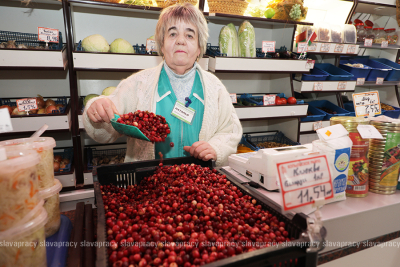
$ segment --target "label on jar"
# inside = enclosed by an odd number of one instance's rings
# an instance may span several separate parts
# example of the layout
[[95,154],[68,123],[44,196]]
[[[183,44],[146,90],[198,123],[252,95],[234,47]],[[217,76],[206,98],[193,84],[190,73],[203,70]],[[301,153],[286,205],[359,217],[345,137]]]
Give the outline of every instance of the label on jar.
[[359,133],[349,133],[349,136],[353,143],[351,150],[350,160],[346,190],[346,194],[357,195],[362,195],[367,194],[368,190],[368,159],[369,139],[362,139]]
[[385,186],[396,186],[399,174],[400,160],[400,133],[387,133],[387,136],[382,166],[382,172],[380,178],[380,185]]

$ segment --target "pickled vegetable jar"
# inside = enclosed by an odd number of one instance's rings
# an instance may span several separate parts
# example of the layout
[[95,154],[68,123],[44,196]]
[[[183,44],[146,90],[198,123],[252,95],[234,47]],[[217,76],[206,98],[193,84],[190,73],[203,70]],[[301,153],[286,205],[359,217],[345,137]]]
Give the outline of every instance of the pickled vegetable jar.
[[16,225],[39,204],[40,199],[37,193],[39,191],[36,165],[39,163],[40,158],[37,152],[33,150],[13,149],[8,151],[7,147],[0,147],[0,154],[5,160],[0,161],[0,204],[0,231],[6,230]]
[[364,25],[363,23],[359,23],[354,26],[356,26],[357,36],[357,42],[364,42],[364,40],[366,36],[366,30],[364,29]]
[[387,36],[386,37],[387,42],[388,40],[388,44],[397,44],[398,38],[398,33],[397,33],[395,28],[389,28],[391,29],[386,29],[385,31]]
[[385,34],[384,28],[374,28],[375,36],[374,43],[378,43],[380,44],[383,42],[381,41],[386,41],[386,32]]
[[25,138],[9,140],[0,142],[0,146],[5,146],[9,149],[19,149],[19,147],[24,146],[37,151],[40,156],[40,161],[37,167],[37,173],[39,182],[39,186],[40,190],[41,190],[54,186],[54,165],[53,167],[54,158],[53,149],[56,145],[54,138],[48,137],[40,137],[35,139],[31,138]]

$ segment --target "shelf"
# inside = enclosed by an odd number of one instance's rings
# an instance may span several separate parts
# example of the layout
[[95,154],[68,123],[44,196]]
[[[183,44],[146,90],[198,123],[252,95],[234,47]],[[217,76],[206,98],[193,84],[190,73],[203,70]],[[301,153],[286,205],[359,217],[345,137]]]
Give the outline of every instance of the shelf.
[[220,73],[225,72],[252,73],[256,72],[263,73],[309,73],[309,69],[306,66],[306,60],[282,59],[253,58],[223,57],[209,57],[209,70],[213,72],[218,72]]
[[62,50],[45,50],[11,49],[0,49],[0,69],[12,69],[21,70],[25,69],[32,70],[65,70],[67,65],[67,52],[65,48]]
[[[359,50],[359,44],[354,44],[324,43],[316,42],[309,46],[308,45],[308,49],[307,53],[318,54],[339,55],[357,55]],[[321,47],[322,49],[324,51],[321,51]],[[343,52],[338,52],[341,51]]]
[[361,43],[357,43],[359,46],[359,48],[374,49],[383,49],[396,50],[400,49],[400,46],[398,45],[388,45],[388,47],[384,48],[381,47],[381,44],[377,44],[373,43],[372,46],[363,46],[365,45]]
[[307,22],[294,21],[284,20],[271,19],[256,17],[246,16],[234,15],[230,14],[214,13],[204,12],[204,16],[206,16],[207,17],[209,21],[227,21],[232,22],[232,20],[236,20],[240,21],[247,20],[251,22],[251,21],[255,21],[259,22],[264,23],[267,25],[276,25],[281,24],[285,25],[289,24],[294,25],[313,25],[313,23]]
[[265,119],[288,118],[292,118],[305,117],[307,114],[308,104],[300,104],[296,105],[286,105],[274,106],[276,105],[268,106],[255,106],[251,107],[237,106],[235,108],[237,114],[240,120],[250,120]]
[[78,7],[87,7],[99,9],[105,9],[114,10],[127,11],[143,13],[148,13],[159,14],[162,9],[162,8],[157,7],[141,6],[125,4],[113,3],[96,1],[82,0],[68,0],[71,6]]
[[[27,1],[25,1],[23,6],[27,5],[25,6],[28,8],[37,8],[37,4],[54,4],[62,6],[61,5],[61,1],[57,0],[30,0],[29,4],[26,4]],[[21,0],[9,0],[9,2],[18,2],[16,3],[21,4]],[[2,2],[6,2],[8,1],[4,1]]]
[[[315,132],[314,129],[314,123],[317,121],[311,121],[309,122],[301,122],[300,127],[300,134],[303,133]],[[322,128],[330,126],[330,121],[322,121]]]
[[11,121],[13,128],[12,133],[37,131],[40,127],[46,124],[49,126],[47,130],[69,130],[69,120],[67,114],[55,114],[53,115],[39,115],[35,116],[31,115],[29,116],[11,117]]
[[[333,93],[342,92],[351,92],[355,91],[356,81],[301,81],[294,80],[293,82],[293,86],[295,91],[300,93],[303,92],[335,92]],[[322,83],[323,87],[322,86],[322,90],[314,90],[314,85],[317,83]],[[343,83],[344,82],[346,83],[346,89],[344,90],[338,90],[339,83]]]
[[[137,54],[127,54],[105,53],[98,53],[82,52],[74,51],[73,54],[74,65],[74,69],[78,71],[92,70],[107,71],[135,71],[155,67],[163,61],[161,56]],[[203,69],[208,70],[208,63],[209,59],[208,57],[202,59],[198,62]]]
[[355,12],[360,13],[372,14],[376,15],[385,16],[395,16],[396,14],[396,6],[394,5],[385,4],[381,3],[374,3],[363,1],[358,1]]
[[357,85],[357,87],[370,86],[375,86],[379,87],[390,86],[400,85],[400,81],[384,81],[383,84],[376,84],[376,81],[365,81],[364,85]]

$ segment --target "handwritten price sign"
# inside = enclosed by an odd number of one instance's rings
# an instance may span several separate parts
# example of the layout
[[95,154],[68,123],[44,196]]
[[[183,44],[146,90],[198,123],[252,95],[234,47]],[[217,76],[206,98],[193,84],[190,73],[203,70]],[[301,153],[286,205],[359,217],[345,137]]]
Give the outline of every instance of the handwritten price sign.
[[347,84],[347,82],[338,82],[338,88],[336,89],[341,90],[346,90]]
[[352,54],[356,54],[356,45],[348,45],[347,49],[347,53]]
[[379,96],[379,92],[378,91],[375,91],[371,92],[367,92],[354,94],[352,95],[353,99],[353,102],[356,114],[357,117],[368,116],[372,116],[376,115],[381,114],[381,108]]
[[364,44],[364,46],[368,46],[371,47],[373,42],[373,39],[365,39]]
[[276,95],[264,95],[263,98],[263,105],[275,105],[275,103]]
[[297,52],[297,53],[301,53],[309,51],[308,50],[308,44],[305,42],[301,42],[303,43],[298,43]]
[[320,48],[320,52],[329,52],[330,50],[330,44],[322,43]]
[[312,157],[306,156],[296,160],[285,162],[277,163],[277,167],[280,183],[280,187],[283,200],[283,208],[285,211],[314,203],[317,200],[322,198],[327,199],[333,198],[332,181],[327,159],[326,155],[321,155]]
[[265,53],[271,52],[275,52],[275,47],[276,41],[263,41],[262,44],[262,52]]
[[156,48],[156,44],[155,40],[151,39],[147,39],[146,42],[146,51],[148,52],[152,52],[157,50]]
[[323,83],[321,82],[315,82],[314,84],[313,91],[322,91],[323,89]]
[[18,111],[26,111],[26,112],[30,110],[34,110],[38,109],[37,103],[36,102],[36,98],[28,98],[24,99],[20,99],[16,100],[17,105],[18,109]]
[[237,103],[237,96],[234,92],[233,94],[230,94],[230,97],[233,104],[236,103]]
[[334,52],[337,53],[342,53],[344,48],[344,45],[342,44],[337,44],[334,49]]
[[38,27],[38,40],[40,41],[47,42],[45,43],[50,42],[58,43],[59,41],[59,30],[42,27]]
[[309,47],[308,45],[308,50],[309,52],[314,51],[318,50],[317,49],[317,45],[318,44],[315,43],[311,44]]

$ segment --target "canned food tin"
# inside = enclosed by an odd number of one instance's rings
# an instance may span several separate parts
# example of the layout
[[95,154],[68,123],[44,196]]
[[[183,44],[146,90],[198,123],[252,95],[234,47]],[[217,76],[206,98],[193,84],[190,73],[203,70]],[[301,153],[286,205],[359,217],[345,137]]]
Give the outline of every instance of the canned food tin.
[[391,191],[384,191],[372,189],[369,190],[369,191],[374,193],[386,195],[394,194],[396,191],[397,190]]
[[369,183],[370,189],[385,190],[393,190],[394,188],[390,186],[380,186],[379,183],[373,183],[371,182]]
[[330,121],[331,125],[342,124],[346,129],[349,133],[349,136],[353,143],[351,150],[348,177],[346,189],[346,196],[353,197],[363,197],[367,196],[368,190],[368,157],[369,139],[362,139],[359,133],[358,134],[357,126],[361,124],[365,125],[369,124],[369,120],[362,117],[357,117],[341,116],[339,117],[332,117]]

